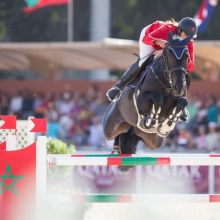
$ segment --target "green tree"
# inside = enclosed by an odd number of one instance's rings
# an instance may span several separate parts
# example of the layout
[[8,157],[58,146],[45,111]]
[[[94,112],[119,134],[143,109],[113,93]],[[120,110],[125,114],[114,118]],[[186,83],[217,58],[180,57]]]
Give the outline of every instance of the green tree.
[[[122,38],[133,39],[138,40],[140,32],[142,28],[156,20],[167,20],[173,18],[178,21],[183,17],[188,16],[193,17],[197,11],[202,1],[203,0],[184,0],[186,1],[178,0],[171,0],[167,1],[161,0],[123,0],[112,0],[112,37],[118,38]],[[220,19],[220,3],[215,10],[212,17],[207,30],[205,32],[198,35],[198,39],[220,39],[220,29],[218,28],[219,24],[218,23]]]

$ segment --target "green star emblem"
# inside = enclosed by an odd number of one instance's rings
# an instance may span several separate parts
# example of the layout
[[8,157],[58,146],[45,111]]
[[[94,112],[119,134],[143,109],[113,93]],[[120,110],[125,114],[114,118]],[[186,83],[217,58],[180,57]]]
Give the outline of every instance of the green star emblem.
[[0,176],[0,195],[7,191],[8,190],[14,194],[16,195],[18,194],[18,190],[17,189],[16,184],[23,179],[23,176],[17,176],[13,175],[10,165],[7,165],[5,172],[3,176]]

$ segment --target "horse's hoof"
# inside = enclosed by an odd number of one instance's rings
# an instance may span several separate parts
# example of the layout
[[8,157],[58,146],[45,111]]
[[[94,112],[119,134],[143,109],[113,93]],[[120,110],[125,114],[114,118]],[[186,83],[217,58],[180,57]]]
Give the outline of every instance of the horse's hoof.
[[121,150],[119,146],[115,145],[114,147],[113,145],[113,149],[111,153],[112,154],[121,154]]
[[135,166],[120,166],[118,167],[121,172],[126,172],[130,169],[134,167]]
[[189,122],[190,118],[188,110],[185,108],[183,111],[182,115],[180,116],[179,120],[186,123]]
[[171,132],[168,128],[166,131],[162,125],[159,125],[157,134],[161,137],[163,138],[167,137],[170,133]]

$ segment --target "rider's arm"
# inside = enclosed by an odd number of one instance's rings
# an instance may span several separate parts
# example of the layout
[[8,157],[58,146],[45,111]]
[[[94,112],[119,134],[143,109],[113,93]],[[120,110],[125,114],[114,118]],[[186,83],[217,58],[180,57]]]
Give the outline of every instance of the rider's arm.
[[[160,25],[158,28],[154,29],[156,30],[151,31],[153,27],[151,29],[151,27],[147,29],[145,35],[142,40],[142,42],[148,45],[151,45],[155,47],[155,46],[157,47],[159,46],[155,45],[155,41],[158,39],[167,40],[168,33],[174,29],[173,27],[169,27],[169,25],[165,24]],[[152,25],[154,25],[153,23]]]
[[194,63],[194,42],[192,41],[190,41],[189,45],[188,43],[189,57],[187,69],[190,73],[191,72],[193,71],[195,66]]

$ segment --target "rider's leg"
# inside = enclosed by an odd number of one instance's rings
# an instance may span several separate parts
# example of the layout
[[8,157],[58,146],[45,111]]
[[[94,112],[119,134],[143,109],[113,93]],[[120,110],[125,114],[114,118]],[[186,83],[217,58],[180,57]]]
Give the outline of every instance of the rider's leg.
[[106,95],[110,101],[114,100],[123,88],[135,79],[139,72],[139,70],[142,65],[148,59],[150,54],[152,54],[155,50],[151,45],[147,45],[142,42],[144,41],[142,41],[146,31],[146,26],[142,31],[140,35],[139,42],[139,56],[140,58],[133,64],[129,67],[118,82],[109,90],[108,90]]
[[106,95],[110,101],[114,100],[119,93],[120,95],[120,91],[133,80],[137,76],[139,68],[138,61],[140,60],[138,60],[130,66],[126,71],[121,78],[111,89],[107,91]]

